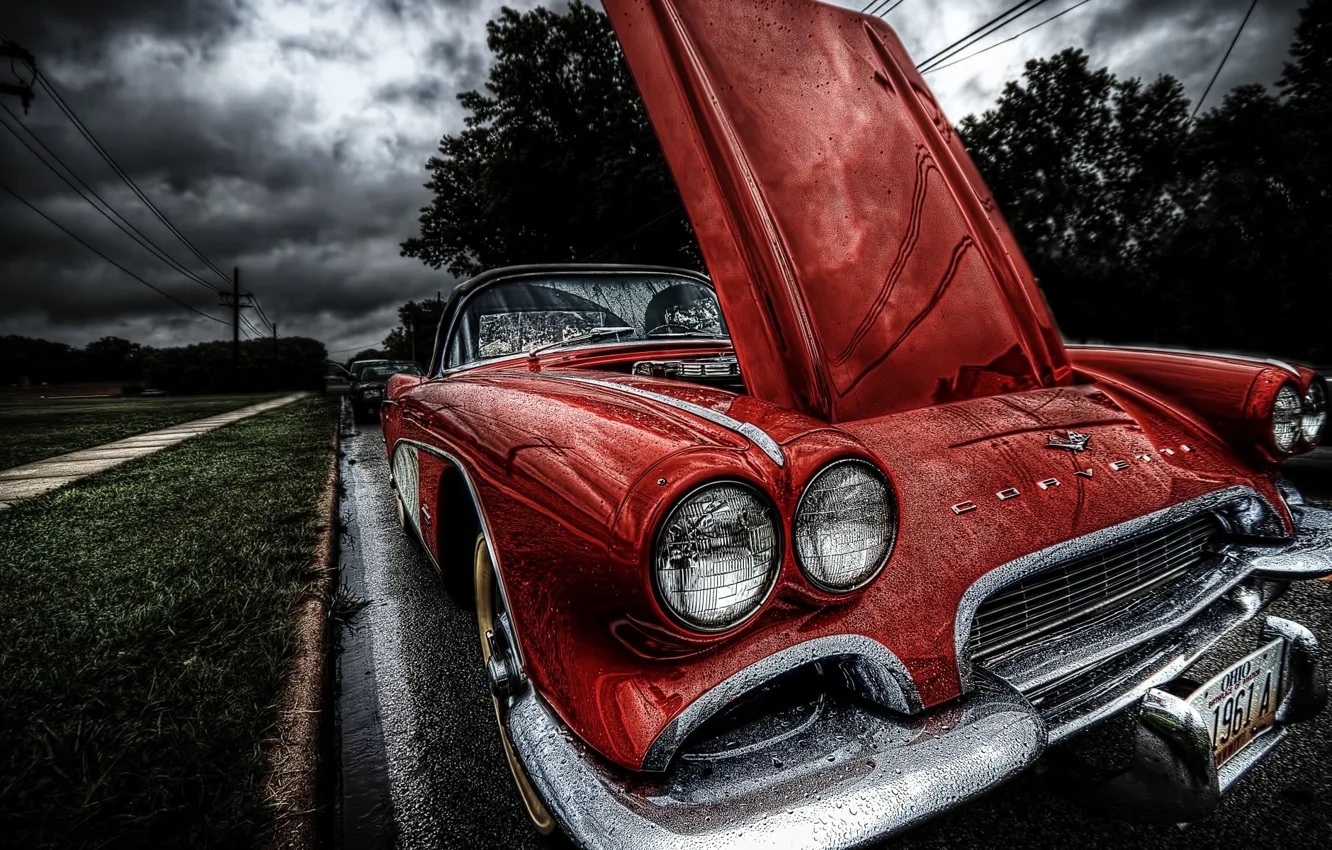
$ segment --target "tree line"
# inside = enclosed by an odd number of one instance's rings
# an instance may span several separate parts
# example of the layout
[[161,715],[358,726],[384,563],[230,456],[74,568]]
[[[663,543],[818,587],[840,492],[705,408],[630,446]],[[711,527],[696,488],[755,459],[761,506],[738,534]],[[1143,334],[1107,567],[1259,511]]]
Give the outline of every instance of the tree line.
[[147,388],[161,389],[178,395],[240,391],[255,392],[295,389],[318,390],[323,386],[327,353],[323,343],[299,336],[278,339],[241,341],[239,367],[233,374],[231,342],[221,341],[174,347],[152,347],[115,337],[104,337],[81,348],[45,340],[12,335],[0,337],[0,385],[15,386],[67,383],[122,383],[129,394]]
[[[1075,49],[1026,63],[1021,79],[1008,83],[992,108],[958,122],[958,130],[998,201],[1043,288],[1066,339],[1274,353],[1332,365],[1332,338],[1323,330],[1332,314],[1332,203],[1332,0],[1312,0],[1303,8],[1281,79],[1239,86],[1197,119],[1179,81],[1169,75],[1147,82],[1091,67],[1087,54]],[[702,267],[699,252],[647,116],[605,14],[577,0],[565,12],[504,10],[488,24],[488,45],[495,59],[484,89],[458,96],[468,113],[462,131],[444,137],[426,167],[434,200],[421,211],[419,232],[402,243],[402,253],[462,277],[502,265],[536,262],[630,262]]]

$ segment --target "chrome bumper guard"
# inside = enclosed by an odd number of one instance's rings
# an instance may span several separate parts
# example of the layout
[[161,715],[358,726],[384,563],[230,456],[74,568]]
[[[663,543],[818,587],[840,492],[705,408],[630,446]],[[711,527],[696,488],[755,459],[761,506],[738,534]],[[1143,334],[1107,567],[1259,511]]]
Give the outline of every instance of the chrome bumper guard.
[[1269,544],[1235,544],[1231,550],[1233,556],[1250,564],[1256,576],[1281,580],[1320,579],[1332,576],[1332,510],[1308,506],[1292,500],[1289,506],[1296,525],[1296,535],[1291,539]]
[[1288,735],[1289,725],[1315,717],[1326,704],[1326,690],[1318,671],[1318,647],[1316,639],[1305,627],[1285,619],[1268,616],[1263,633],[1263,643],[1279,637],[1284,640],[1283,695],[1274,725],[1219,767],[1215,765],[1207,722],[1186,699],[1162,689],[1149,689],[1138,705],[1132,766],[1112,779],[1073,790],[1074,796],[1107,813],[1144,821],[1185,822],[1208,815],[1223,794]]
[[[658,848],[845,848],[898,833],[984,794],[1033,765],[1051,741],[1086,725],[1046,716],[1013,685],[981,667],[972,672],[972,692],[958,700],[912,716],[851,700],[820,699],[815,709],[784,731],[753,743],[699,757],[683,749],[666,773],[632,773],[610,764],[584,746],[529,687],[510,701],[505,721],[514,747],[537,791],[575,844],[593,850],[654,850]],[[1209,812],[1223,792],[1286,736],[1288,725],[1317,715],[1327,699],[1318,671],[1316,638],[1300,624],[1269,616],[1264,635],[1286,638],[1286,691],[1274,726],[1217,770],[1206,725],[1188,702],[1160,688],[1227,633],[1257,615],[1269,600],[1260,591],[1239,587],[1185,627],[1174,651],[1140,659],[1130,687],[1096,713],[1098,719],[1126,709],[1137,712],[1135,759],[1129,771],[1096,786],[1096,797],[1132,817],[1187,821]],[[1294,538],[1268,544],[1233,544],[1226,549],[1226,560],[1248,563],[1251,575],[1279,582],[1332,575],[1332,511],[1291,503],[1299,527]]]

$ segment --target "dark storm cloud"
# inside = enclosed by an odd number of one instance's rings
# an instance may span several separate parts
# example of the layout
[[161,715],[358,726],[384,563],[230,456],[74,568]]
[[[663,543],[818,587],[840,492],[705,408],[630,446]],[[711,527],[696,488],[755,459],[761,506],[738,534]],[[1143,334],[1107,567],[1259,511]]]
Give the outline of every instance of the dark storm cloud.
[[[455,94],[482,87],[489,63],[484,26],[502,0],[2,0],[0,31],[34,51],[47,74],[121,165],[203,252],[228,273],[235,264],[284,332],[310,335],[340,347],[377,341],[394,325],[397,304],[450,289],[449,276],[398,256],[398,242],[415,232],[418,209],[428,202],[423,165],[441,136],[462,126]],[[156,344],[222,337],[228,328],[199,319],[115,270],[0,192],[0,332],[43,336],[79,343],[110,333]],[[1020,42],[1024,56],[1042,56],[1068,45],[1082,46],[1120,76],[1176,74],[1197,97],[1250,0],[1098,0]],[[180,276],[137,248],[43,167],[6,132],[0,130],[0,180],[149,281],[204,311],[221,315],[216,295]],[[212,283],[222,284],[154,221],[44,96],[24,120],[81,176],[153,239]],[[1276,81],[1300,0],[1266,0],[1259,7],[1209,104],[1235,83]],[[945,6],[912,0],[889,18],[909,42],[937,49],[1007,7],[1012,0],[961,0]],[[1000,52],[930,80],[957,117],[992,100],[1012,71],[985,63]],[[506,5],[529,9],[537,0],[507,0]],[[940,20],[959,30],[942,32]]]
[[[1250,5],[1251,0],[1123,0],[1109,5],[1097,4],[1091,20],[1089,52],[1111,51],[1127,42],[1151,40],[1157,43],[1159,50],[1126,68],[1112,70],[1149,76],[1168,72],[1183,81],[1191,97],[1200,96]],[[1212,96],[1217,97],[1235,85],[1251,82],[1272,85],[1278,80],[1301,8],[1308,0],[1268,0],[1258,3]]]
[[[236,264],[285,331],[334,340],[353,335],[380,337],[392,326],[397,303],[450,288],[450,277],[398,256],[397,242],[413,232],[418,209],[426,202],[423,163],[441,136],[461,121],[452,94],[479,85],[485,72],[483,0],[347,4],[346,25],[299,27],[271,39],[270,53],[290,67],[310,68],[309,89],[318,89],[322,69],[370,74],[387,53],[385,43],[363,43],[362,28],[400,19],[424,35],[420,66],[374,87],[366,96],[389,111],[336,122],[318,113],[304,77],[284,86],[262,59],[215,92],[179,83],[221,62],[228,38],[262,40],[264,0],[118,3],[54,0],[0,18],[4,33],[35,52],[49,77],[119,163],[199,248],[227,272]],[[228,329],[196,318],[99,259],[21,205],[0,196],[0,287],[7,292],[0,333],[28,333],[79,342],[106,333],[147,335],[152,342],[224,336]],[[54,218],[145,279],[207,313],[221,314],[215,294],[186,280],[135,246],[44,168],[6,132],[0,132],[0,179]],[[152,219],[42,93],[24,122],[78,174],[157,243],[213,284],[223,285]],[[430,15],[440,11],[458,15],[456,31]]]
[[477,89],[483,82],[487,67],[487,55],[478,43],[458,38],[437,40],[431,44],[428,55],[432,63],[445,68],[453,69],[458,79],[458,91],[468,91]]
[[381,87],[375,94],[378,99],[391,103],[408,100],[420,106],[431,106],[437,103],[447,95],[442,81],[433,77],[424,77],[418,80],[408,83],[395,83]]
[[101,56],[110,35],[129,32],[143,32],[188,42],[217,39],[239,24],[245,13],[248,0],[125,0],[9,0],[1,18],[5,34],[41,54],[79,57],[89,59]]
[[368,61],[372,55],[361,48],[344,34],[331,32],[322,32],[281,39],[278,43],[279,50],[286,52],[301,52],[316,60]]

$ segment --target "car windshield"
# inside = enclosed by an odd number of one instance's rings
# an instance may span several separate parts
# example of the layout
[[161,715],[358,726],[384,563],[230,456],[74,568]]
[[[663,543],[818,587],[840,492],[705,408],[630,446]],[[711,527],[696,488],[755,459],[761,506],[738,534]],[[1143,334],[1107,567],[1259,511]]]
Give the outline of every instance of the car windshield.
[[387,364],[366,366],[361,371],[361,380],[367,382],[384,381],[396,374],[405,374],[418,375],[422,374],[421,370],[415,363],[403,363],[401,364]]
[[[703,338],[727,339],[727,331],[715,293],[706,283],[682,276],[644,273],[640,274],[568,275],[500,282],[478,291],[464,302],[463,311],[453,325],[445,368],[453,368],[477,361],[528,352],[541,347],[590,336],[588,345],[656,339]],[[620,329],[624,331],[597,333],[598,329]]]

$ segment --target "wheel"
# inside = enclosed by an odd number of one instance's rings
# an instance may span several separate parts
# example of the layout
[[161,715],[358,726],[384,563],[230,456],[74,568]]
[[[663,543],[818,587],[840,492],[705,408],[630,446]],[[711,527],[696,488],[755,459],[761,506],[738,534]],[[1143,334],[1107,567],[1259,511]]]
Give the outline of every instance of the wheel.
[[405,531],[409,531],[407,517],[406,508],[401,495],[395,492],[396,515],[399,526]]
[[[478,534],[474,557],[474,581],[477,619],[483,660],[489,666],[491,654],[491,646],[488,634],[494,630],[496,619],[505,612],[504,601],[496,583],[493,563],[484,536]],[[529,817],[538,831],[545,836],[554,830],[553,818],[534,788],[514,751],[503,718],[502,704],[492,692],[492,700],[500,735],[510,770]]]

